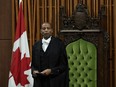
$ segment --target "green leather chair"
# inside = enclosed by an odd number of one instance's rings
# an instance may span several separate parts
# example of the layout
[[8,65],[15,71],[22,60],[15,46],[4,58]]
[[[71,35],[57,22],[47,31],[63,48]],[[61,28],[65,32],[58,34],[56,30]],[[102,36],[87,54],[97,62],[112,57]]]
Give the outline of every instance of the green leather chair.
[[67,45],[66,49],[68,58],[69,68],[69,74],[70,84],[69,82],[70,87],[97,87],[97,50],[95,45],[85,40],[81,39],[78,40],[73,42]]

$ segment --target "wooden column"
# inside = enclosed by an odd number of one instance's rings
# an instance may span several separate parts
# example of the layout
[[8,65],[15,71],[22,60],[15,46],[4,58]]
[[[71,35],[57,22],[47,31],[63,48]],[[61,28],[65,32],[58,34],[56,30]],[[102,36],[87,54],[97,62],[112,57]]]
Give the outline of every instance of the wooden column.
[[115,76],[114,81],[114,87],[116,87],[116,0],[114,0],[114,19],[113,17],[114,21],[114,78]]

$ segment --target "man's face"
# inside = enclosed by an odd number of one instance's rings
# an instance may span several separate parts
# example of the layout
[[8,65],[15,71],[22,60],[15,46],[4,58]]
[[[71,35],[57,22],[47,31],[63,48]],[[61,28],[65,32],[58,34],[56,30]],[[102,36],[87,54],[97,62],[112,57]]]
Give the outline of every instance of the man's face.
[[42,26],[41,33],[45,39],[47,39],[52,35],[53,31],[50,24],[48,23],[43,23]]

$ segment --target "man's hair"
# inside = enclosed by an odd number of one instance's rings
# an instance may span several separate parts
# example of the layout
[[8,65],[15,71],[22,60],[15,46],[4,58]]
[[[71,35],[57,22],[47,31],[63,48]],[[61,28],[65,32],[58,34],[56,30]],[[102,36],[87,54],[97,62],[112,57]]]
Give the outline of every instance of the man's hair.
[[40,29],[42,29],[42,25],[45,24],[49,24],[51,28],[52,28],[52,27],[51,23],[47,22],[43,22],[41,25]]

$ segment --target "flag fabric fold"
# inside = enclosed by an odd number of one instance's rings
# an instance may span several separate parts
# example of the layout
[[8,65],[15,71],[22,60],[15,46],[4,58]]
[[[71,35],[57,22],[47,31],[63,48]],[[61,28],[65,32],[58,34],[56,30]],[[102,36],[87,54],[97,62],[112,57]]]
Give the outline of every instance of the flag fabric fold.
[[18,19],[17,23],[16,30],[15,40],[13,46],[12,58],[10,70],[9,76],[8,87],[33,87],[33,79],[31,73],[31,69],[30,64],[31,66],[30,56],[28,43],[27,34],[25,27],[24,14],[23,16],[22,2],[20,2],[19,12],[18,15]]

